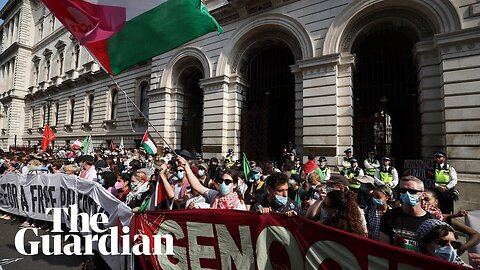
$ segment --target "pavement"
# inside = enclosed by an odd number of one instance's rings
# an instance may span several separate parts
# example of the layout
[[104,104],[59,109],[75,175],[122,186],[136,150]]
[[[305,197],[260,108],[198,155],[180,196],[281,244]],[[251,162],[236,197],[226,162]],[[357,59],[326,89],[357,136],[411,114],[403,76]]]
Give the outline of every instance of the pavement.
[[[21,223],[20,221],[8,222],[4,220],[0,220],[0,270],[2,266],[4,270],[14,269],[18,270],[29,269],[54,270],[59,269],[74,269],[78,270],[82,268],[82,262],[86,260],[88,256],[80,256],[52,255],[48,256],[41,253],[41,244],[39,247],[39,254],[28,256],[20,254],[16,249],[14,240],[15,236],[19,229],[18,227]],[[40,235],[46,234],[44,230],[39,229],[39,236],[35,236],[33,232],[29,230],[25,235],[25,248],[28,253],[30,252],[30,248],[29,241],[41,241]],[[21,259],[19,260],[5,265],[5,259]],[[51,239],[49,243],[53,243]]]

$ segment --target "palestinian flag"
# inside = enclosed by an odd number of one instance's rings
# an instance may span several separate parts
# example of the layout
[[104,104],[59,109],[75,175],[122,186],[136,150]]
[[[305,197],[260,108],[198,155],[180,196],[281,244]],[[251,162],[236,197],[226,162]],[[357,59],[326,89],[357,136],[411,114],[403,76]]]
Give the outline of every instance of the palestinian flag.
[[150,135],[148,131],[149,130],[147,130],[144,135],[142,140],[141,145],[145,150],[148,154],[153,155],[157,153],[157,147],[153,139]]
[[74,0],[42,0],[47,7],[62,23],[82,45],[86,46],[90,52],[110,74],[117,74],[135,64],[150,59],[155,56],[164,53],[205,34],[213,31],[222,32],[222,28],[208,12],[201,0]]

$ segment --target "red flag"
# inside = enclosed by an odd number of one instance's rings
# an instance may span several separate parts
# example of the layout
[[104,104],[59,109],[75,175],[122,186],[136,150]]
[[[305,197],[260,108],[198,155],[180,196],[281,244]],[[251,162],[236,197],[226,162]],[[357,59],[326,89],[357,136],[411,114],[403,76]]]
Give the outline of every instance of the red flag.
[[50,142],[54,140],[55,140],[56,137],[54,133],[50,128],[48,124],[46,124],[44,130],[43,136],[41,144],[41,147],[43,151],[46,151]]
[[114,145],[113,140],[111,140],[110,146],[110,150],[113,150],[111,151],[115,150],[115,143]]

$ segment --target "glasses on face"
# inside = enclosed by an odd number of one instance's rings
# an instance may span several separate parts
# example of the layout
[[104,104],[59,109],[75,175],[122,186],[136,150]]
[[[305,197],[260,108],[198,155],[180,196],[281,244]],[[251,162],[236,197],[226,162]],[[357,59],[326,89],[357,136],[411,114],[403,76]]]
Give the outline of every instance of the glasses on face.
[[438,239],[437,242],[439,246],[444,247],[448,245],[449,244],[455,249],[459,249],[462,245],[462,243],[457,241],[453,241],[444,239]]
[[419,190],[407,188],[400,188],[398,191],[403,194],[404,193],[409,192],[407,193],[413,194],[420,193],[418,192],[423,192],[423,190]]
[[217,184],[221,184],[225,182],[225,185],[230,185],[233,181],[233,179],[229,179],[219,178],[220,179],[216,179],[215,181]]

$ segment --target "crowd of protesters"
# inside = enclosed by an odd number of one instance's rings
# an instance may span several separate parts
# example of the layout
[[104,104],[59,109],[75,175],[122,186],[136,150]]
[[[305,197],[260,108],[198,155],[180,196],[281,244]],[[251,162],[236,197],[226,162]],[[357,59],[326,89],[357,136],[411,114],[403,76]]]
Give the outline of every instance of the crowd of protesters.
[[[148,155],[141,149],[125,150],[117,148],[113,150],[99,150],[93,155],[83,155],[80,150],[70,149],[57,150],[52,155],[45,152],[25,153],[0,153],[0,174],[13,173],[23,174],[55,173],[74,174],[88,181],[96,181],[135,212],[141,212],[151,208],[150,198],[157,185],[162,185],[169,201],[161,206],[162,210],[188,209],[233,209],[245,211],[255,211],[261,214],[280,213],[289,216],[300,216],[348,232],[414,251],[440,258],[456,264],[468,266],[459,256],[480,242],[480,234],[457,219],[469,214],[464,210],[453,214],[453,201],[455,197],[456,172],[446,161],[445,153],[435,152],[435,190],[425,189],[423,182],[414,176],[399,176],[397,171],[390,163],[390,158],[385,156],[378,160],[373,150],[364,161],[362,168],[350,149],[346,150],[342,165],[338,173],[334,167],[328,166],[326,158],[308,154],[305,164],[290,142],[284,153],[285,161],[279,169],[270,161],[260,162],[238,159],[230,148],[224,158],[204,160],[200,154],[182,150],[171,151],[168,147],[163,149],[163,155]],[[47,231],[50,224],[27,219],[19,226],[24,227],[43,226]],[[457,241],[458,231],[468,236],[465,244]],[[18,217],[3,212],[2,219],[11,221]],[[473,266],[477,268],[478,254],[471,254]]]

